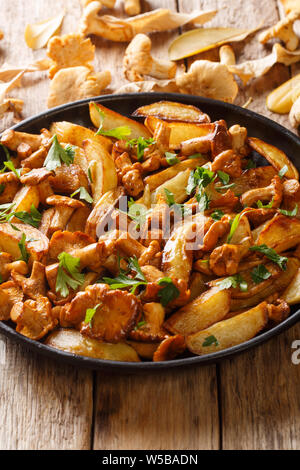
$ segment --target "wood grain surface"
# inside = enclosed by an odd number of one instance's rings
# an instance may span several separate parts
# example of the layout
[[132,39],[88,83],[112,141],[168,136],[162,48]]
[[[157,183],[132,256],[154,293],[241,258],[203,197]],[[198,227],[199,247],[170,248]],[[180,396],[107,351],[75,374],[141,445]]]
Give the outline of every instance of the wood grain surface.
[[[73,368],[38,356],[0,336],[0,449],[253,449],[300,449],[300,367],[291,364],[291,343],[300,338],[300,325],[296,327],[255,350],[215,366],[174,370],[167,373],[155,373],[132,376],[111,375]],[[25,45],[23,32],[27,23],[49,17],[65,8],[67,13],[62,28],[63,33],[75,31],[81,11],[79,0],[23,1],[22,0],[0,1],[0,26],[6,37],[0,44],[0,64],[23,65],[45,57],[45,50],[32,51]],[[267,27],[277,21],[281,12],[276,0],[168,0],[142,1],[144,11],[160,7],[187,12],[202,8],[219,10],[218,14],[208,25],[220,26],[255,27],[261,19]],[[265,108],[265,99],[270,90],[300,70],[299,66],[288,68],[277,64],[266,76],[254,81],[245,89],[240,92],[237,103],[244,104],[250,96],[254,99],[248,107],[289,127],[287,116],[274,115]],[[45,110],[49,83],[47,73],[26,75],[22,88],[12,91],[11,95],[25,100],[24,118]],[[93,37],[96,48],[95,70],[111,70],[113,77],[112,90],[127,82],[122,75],[122,59],[126,45],[113,43]],[[261,46],[254,36],[234,46],[238,61],[264,56],[270,52],[270,47]],[[181,31],[174,31],[153,36],[153,54],[166,58],[169,43]],[[0,123],[2,129],[12,124],[12,115],[7,115]],[[218,60],[217,51],[210,51],[199,57]],[[118,0],[116,14],[123,16],[122,2]]]

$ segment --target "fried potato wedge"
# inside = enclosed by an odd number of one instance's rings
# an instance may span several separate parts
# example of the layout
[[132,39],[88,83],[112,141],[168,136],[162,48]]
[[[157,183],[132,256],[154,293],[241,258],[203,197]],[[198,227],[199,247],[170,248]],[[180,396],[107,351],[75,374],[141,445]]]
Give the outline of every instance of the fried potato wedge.
[[163,306],[159,303],[152,302],[144,304],[143,309],[143,324],[141,325],[138,324],[129,334],[129,338],[136,341],[147,342],[147,343],[152,342],[156,343],[163,340],[166,336],[166,331],[163,330],[162,327],[165,317],[165,310]]
[[281,275],[279,277],[273,278],[271,283],[263,284],[262,288],[253,295],[249,297],[245,298],[231,298],[231,311],[234,312],[249,308],[254,306],[263,301],[263,300],[276,293],[284,291],[291,282],[295,276],[298,270],[299,266],[299,261],[295,258],[289,258],[286,271],[282,271]]
[[0,224],[0,250],[11,254],[14,260],[19,259],[21,255],[19,246],[23,233],[26,237],[26,249],[30,255],[29,262],[37,261],[44,262],[47,255],[49,244],[49,240],[42,232],[31,226],[17,223],[12,225],[18,229],[16,230],[11,227],[10,223]]
[[169,167],[164,170],[154,174],[147,176],[144,180],[145,184],[149,186],[149,190],[152,191],[156,189],[159,186],[163,184],[174,177],[179,173],[188,169],[192,170],[200,166],[204,165],[207,161],[204,157],[200,156],[199,158],[188,159]]
[[[259,333],[266,325],[268,321],[267,304],[265,301],[247,312],[235,316],[229,319],[221,321],[217,323],[209,328],[187,337],[186,342],[188,349],[193,353],[197,355],[204,355],[232,347],[245,342],[249,340]],[[205,341],[211,338],[216,338],[215,342],[208,346],[205,346]]]
[[99,103],[90,102],[89,106],[90,116],[92,122],[96,128],[100,127],[101,120],[101,116],[99,112],[104,113],[103,125],[102,130],[107,131],[117,127],[124,126],[128,126],[131,130],[130,139],[135,139],[139,137],[147,138],[151,137],[151,135],[147,128],[142,124],[138,122],[128,118],[120,114],[105,107]]
[[295,276],[290,284],[282,295],[281,297],[290,305],[294,305],[295,304],[300,303],[300,269],[298,269],[296,276]]
[[66,329],[59,329],[48,336],[45,342],[46,345],[70,353],[97,359],[127,362],[139,362],[140,360],[134,348],[124,342],[113,344],[107,343],[86,337],[76,330]]
[[268,162],[279,172],[286,165],[288,169],[284,176],[290,179],[299,179],[299,175],[298,171],[289,159],[285,153],[276,147],[261,140],[257,138],[250,137],[248,140],[249,146],[261,155],[268,160]]
[[164,323],[164,327],[173,334],[180,334],[185,336],[193,334],[205,329],[224,318],[230,310],[230,293],[226,290],[220,290],[216,287],[205,292],[197,298],[183,307],[174,314]]
[[139,108],[131,115],[138,117],[144,117],[153,116],[166,121],[174,121],[194,123],[202,123],[206,122],[209,123],[210,119],[208,115],[204,113],[198,108],[194,106],[181,103],[166,101],[159,101],[161,102],[153,103]]
[[257,245],[265,244],[269,247],[274,249],[278,253],[286,251],[300,243],[300,220],[296,218],[288,217],[280,214],[276,216],[266,223],[264,227],[260,233],[257,241]]
[[[95,139],[100,144],[110,153],[112,149],[112,144],[111,140],[105,137],[100,135],[96,136],[94,131],[88,128],[66,121],[62,121],[60,122],[55,122],[51,125],[50,130],[51,134],[54,135],[56,134],[59,142],[62,143],[68,143],[75,146],[82,148],[83,141],[90,139]],[[75,159],[73,163],[77,163]]]
[[[195,138],[205,136],[212,133],[215,129],[215,124],[211,123],[204,123],[200,124],[190,123],[174,122],[166,123],[171,130],[170,139],[170,149],[179,150],[182,142]],[[158,124],[164,121],[153,116],[148,116],[145,121],[145,125],[153,135]]]
[[39,191],[37,186],[23,186],[16,194],[12,202],[15,204],[13,208],[14,212],[22,212],[20,211],[30,212],[32,205],[34,205],[37,209],[39,205]]
[[116,188],[118,183],[117,173],[113,159],[103,146],[98,143],[95,139],[88,139],[83,142],[83,146],[89,165],[91,177],[91,186],[93,197],[93,204],[95,205],[101,197],[105,193]]
[[158,186],[156,190],[151,194],[151,200],[152,204],[156,203],[158,195],[162,195],[165,199],[165,189],[167,189],[173,193],[175,202],[178,203],[182,203],[186,198],[187,200],[186,188],[191,171],[189,168],[184,171],[182,171],[175,176],[169,180],[165,181],[162,185]]

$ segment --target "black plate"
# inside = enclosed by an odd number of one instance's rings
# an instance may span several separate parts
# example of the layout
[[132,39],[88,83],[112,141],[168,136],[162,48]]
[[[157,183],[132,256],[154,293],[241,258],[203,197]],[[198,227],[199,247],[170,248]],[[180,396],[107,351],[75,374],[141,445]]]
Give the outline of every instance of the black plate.
[[[260,138],[278,147],[286,153],[300,171],[300,139],[282,126],[266,118],[251,111],[227,103],[189,95],[153,93],[139,93],[141,94],[109,95],[92,99],[128,117],[139,106],[162,100],[176,101],[194,105],[200,107],[205,113],[209,114],[212,120],[225,119],[229,126],[237,123],[246,127],[250,136]],[[269,339],[294,325],[300,319],[300,308],[293,307],[291,316],[279,325],[240,345],[218,352],[199,357],[195,356],[166,362],[156,363],[151,362],[131,363],[98,360],[67,353],[57,350],[36,341],[31,340],[19,334],[8,324],[0,322],[0,331],[15,340],[26,345],[31,349],[47,356],[68,362],[74,365],[120,372],[131,373],[143,371],[167,369],[174,367],[213,363],[261,344]],[[12,128],[17,130],[32,133],[38,133],[43,128],[48,128],[53,121],[65,120],[86,126],[90,125],[88,106],[90,100],[88,99],[55,108],[28,119]]]

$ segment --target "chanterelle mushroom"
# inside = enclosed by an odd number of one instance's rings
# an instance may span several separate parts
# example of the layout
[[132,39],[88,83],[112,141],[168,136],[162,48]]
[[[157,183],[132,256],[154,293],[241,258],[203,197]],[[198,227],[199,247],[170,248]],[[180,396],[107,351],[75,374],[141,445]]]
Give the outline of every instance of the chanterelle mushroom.
[[182,93],[198,95],[223,101],[233,103],[238,93],[238,86],[232,74],[228,69],[226,65],[219,63],[206,60],[198,60],[193,63],[188,72],[183,74],[176,78],[176,83]]
[[248,191],[241,196],[241,203],[246,207],[250,207],[259,200],[263,202],[269,202],[273,201],[272,208],[279,208],[282,201],[283,193],[283,188],[282,183],[280,177],[276,175],[272,180],[271,184],[267,187],[254,189]]
[[287,49],[291,51],[296,50],[299,44],[299,39],[295,32],[293,28],[294,22],[300,18],[300,10],[298,11],[291,11],[286,17],[281,20],[274,26],[261,33],[259,37],[259,41],[264,44],[271,39],[276,38],[281,39],[284,43]]
[[152,43],[150,38],[144,34],[138,34],[130,43],[126,50],[123,62],[123,68],[125,76],[129,81],[142,81],[145,75],[160,79],[170,79],[175,77],[177,67],[176,63],[164,60],[160,60],[156,59],[151,56],[151,49]]
[[130,16],[139,15],[141,12],[141,5],[140,0],[124,0],[124,4],[125,12]]

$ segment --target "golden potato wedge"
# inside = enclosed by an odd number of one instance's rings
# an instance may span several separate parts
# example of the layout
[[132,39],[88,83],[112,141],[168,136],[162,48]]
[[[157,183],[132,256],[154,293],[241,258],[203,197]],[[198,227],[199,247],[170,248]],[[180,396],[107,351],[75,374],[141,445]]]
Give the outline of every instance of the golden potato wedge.
[[13,208],[14,212],[24,211],[26,212],[30,212],[31,208],[32,204],[33,205],[37,208],[38,208],[40,200],[39,195],[39,191],[37,186],[23,186],[16,194],[12,202],[15,204]]
[[272,166],[265,166],[251,169],[244,171],[240,177],[232,178],[232,181],[235,185],[231,188],[235,195],[239,196],[251,189],[261,188],[270,185],[272,180],[277,173]]
[[165,199],[165,189],[167,189],[173,193],[175,202],[178,203],[183,203],[187,198],[186,187],[192,170],[188,169],[182,171],[172,178],[166,181],[161,185],[157,187],[155,191],[151,193],[151,201],[154,205],[157,201],[157,197],[160,193]]
[[[267,302],[263,302],[247,312],[235,316],[229,319],[218,322],[209,328],[187,337],[186,342],[188,349],[193,353],[197,355],[203,355],[226,349],[243,343],[249,340],[259,333],[267,324],[268,320],[267,306]],[[205,346],[205,342],[211,338],[217,340],[208,346]]]
[[152,191],[156,189],[156,188],[174,177],[179,173],[188,169],[192,170],[203,165],[208,161],[203,157],[193,159],[188,159],[169,167],[164,170],[154,174],[147,176],[144,180],[145,184],[149,186],[149,190]]
[[[195,138],[205,136],[211,133],[215,130],[215,124],[211,123],[196,124],[192,123],[171,122],[166,124],[171,128],[170,143],[170,148],[173,150],[179,149],[182,142]],[[163,121],[153,116],[148,116],[145,121],[145,124],[151,133],[153,135],[158,124],[162,123]]]
[[191,218],[178,226],[172,233],[163,250],[162,263],[164,274],[168,277],[179,279],[182,279],[188,283],[192,267],[193,259],[193,253],[191,249],[188,250],[188,245],[191,245],[195,237],[196,233],[201,233],[202,229],[204,233],[205,216],[199,213],[197,216]]
[[160,101],[149,105],[143,106],[137,109],[132,115],[139,117],[144,117],[153,116],[163,120],[170,121],[174,121],[194,123],[202,123],[206,122],[209,123],[210,119],[208,115],[204,113],[198,108],[194,106],[181,103],[166,101]]
[[257,239],[257,245],[265,244],[269,247],[274,249],[278,253],[284,252],[300,243],[300,220],[295,218],[285,216],[281,214],[277,215],[265,224]]
[[191,301],[195,299],[201,295],[201,294],[207,290],[206,281],[207,283],[207,277],[203,274],[199,272],[194,272],[191,277],[190,280],[190,292],[191,290],[190,299]]
[[300,303],[300,270],[299,268],[295,276],[292,280],[290,284],[285,291],[281,296],[281,298],[285,300],[289,305],[293,305],[299,303]]
[[100,135],[96,136],[94,131],[88,128],[65,121],[60,122],[55,122],[51,125],[50,130],[51,134],[54,135],[56,134],[59,142],[62,143],[68,143],[75,146],[82,148],[82,144],[84,140],[91,139],[95,139],[100,144],[110,153],[112,149],[112,143],[110,139]]
[[[241,310],[252,307],[256,305],[261,302],[268,297],[276,293],[284,291],[291,282],[295,276],[298,270],[299,266],[299,260],[295,258],[289,258],[286,271],[282,271],[280,276],[272,279],[272,282],[266,284],[262,283],[262,288],[257,290],[255,294],[247,298],[231,298],[231,308],[232,312],[240,311]],[[243,272],[243,277],[246,277],[244,273]]]
[[284,176],[290,179],[299,179],[299,175],[298,171],[289,159],[285,153],[276,147],[261,140],[257,138],[250,137],[248,140],[250,147],[267,159],[270,164],[279,172],[286,165],[288,169]]
[[16,302],[22,302],[24,295],[22,289],[13,281],[8,281],[0,284],[0,321],[6,321],[10,320],[10,313],[13,306]]
[[183,307],[174,314],[164,323],[164,327],[173,334],[180,334],[185,336],[193,334],[205,329],[224,318],[230,310],[230,293],[226,290],[220,290],[216,287],[215,287],[205,292],[197,298]]
[[48,336],[45,342],[45,344],[54,348],[70,353],[97,359],[126,362],[139,362],[140,360],[135,350],[129,345],[125,343],[120,343],[112,344],[85,337],[78,331],[71,329],[59,329]]
[[94,139],[88,139],[83,142],[83,146],[89,165],[91,180],[91,185],[93,197],[93,206],[97,203],[103,194],[117,187],[118,181],[115,165],[109,153]]
[[31,226],[19,223],[13,224],[18,230],[13,229],[9,223],[0,224],[0,250],[11,254],[14,260],[19,259],[21,255],[19,245],[23,233],[26,237],[26,249],[30,255],[29,261],[32,263],[34,261],[38,261],[42,262],[45,261],[47,255],[49,244],[49,240],[42,232]]
[[138,122],[128,118],[118,113],[107,108],[99,103],[90,102],[89,106],[90,116],[92,122],[96,128],[99,128],[101,120],[101,117],[98,110],[100,110],[105,116],[103,122],[103,130],[107,131],[117,127],[124,126],[130,127],[131,131],[130,139],[135,139],[139,137],[147,138],[151,137],[149,130],[142,124]]

